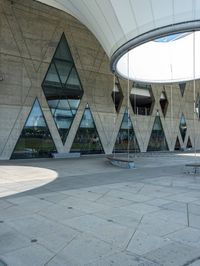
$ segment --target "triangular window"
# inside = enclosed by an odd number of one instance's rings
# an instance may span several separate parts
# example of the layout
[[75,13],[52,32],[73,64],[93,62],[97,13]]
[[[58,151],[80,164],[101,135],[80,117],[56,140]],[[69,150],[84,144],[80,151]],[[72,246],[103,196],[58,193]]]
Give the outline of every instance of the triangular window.
[[192,148],[192,145],[190,137],[188,137],[188,139],[186,147],[188,149]]
[[73,67],[67,80],[66,84],[66,88],[69,89],[75,90],[79,90],[81,86],[80,81],[78,77],[78,75],[76,69]]
[[72,62],[73,60],[68,44],[64,34],[64,32],[61,37],[61,39],[56,50],[54,57],[55,59],[67,61]]
[[128,111],[126,107],[121,125],[115,144],[114,151],[117,152],[138,152],[140,151],[138,143],[136,137],[133,127],[132,122],[129,115],[128,116]]
[[104,152],[100,139],[99,135],[96,128],[94,120],[92,114],[88,105],[86,107],[76,135],[71,149],[71,152],[79,152],[82,154],[95,154],[104,153]]
[[45,96],[57,127],[61,138],[63,143],[65,143],[67,137],[71,126],[79,106],[80,100],[83,94],[83,90],[81,84],[74,62],[66,39],[64,33],[61,38],[48,70],[42,85]]
[[177,137],[175,145],[174,150],[181,150],[181,147],[180,142],[178,136]]
[[63,87],[64,85],[65,87],[65,84],[70,74],[73,64],[71,62],[67,62],[63,61],[65,62],[58,60],[54,60],[55,66],[57,70],[59,76]]
[[197,95],[195,107],[198,120],[199,118],[200,120],[200,97],[199,92]]
[[187,127],[185,117],[183,114],[184,113],[182,113],[179,126],[180,132],[180,133],[182,137],[183,142],[184,142],[187,130]]
[[119,80],[117,79],[119,78],[116,78],[116,82],[115,82],[113,90],[111,95],[113,102],[115,105],[115,109],[117,113],[119,113],[123,99],[124,98],[120,84]]
[[47,87],[50,86],[57,88],[61,88],[61,85],[59,77],[57,73],[55,65],[52,63],[50,66],[49,70],[46,76],[45,83],[45,84]]
[[149,143],[147,150],[148,151],[164,151],[168,150],[168,147],[164,132],[161,121],[160,117],[157,115],[155,118],[155,119],[153,127],[150,138]]
[[165,90],[163,90],[160,97],[160,104],[163,115],[165,118],[167,111],[168,105],[168,101],[167,96]]
[[132,108],[134,113],[138,115],[151,115],[155,102],[151,85],[142,83],[133,83],[133,85],[130,92],[130,97],[129,97]]
[[182,97],[183,97],[185,91],[186,85],[186,84],[184,81],[183,83],[179,83],[179,86]]
[[56,152],[56,148],[53,141],[49,130],[43,114],[39,103],[37,99],[36,99],[31,110],[27,120],[11,157],[11,159],[18,159],[51,157],[52,153]]

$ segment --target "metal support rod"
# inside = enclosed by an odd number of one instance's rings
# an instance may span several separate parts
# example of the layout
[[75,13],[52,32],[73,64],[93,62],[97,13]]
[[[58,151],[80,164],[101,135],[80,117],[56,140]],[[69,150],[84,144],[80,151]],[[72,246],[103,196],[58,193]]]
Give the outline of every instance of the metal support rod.
[[196,151],[196,90],[195,73],[196,69],[195,68],[195,61],[196,63],[195,58],[195,30],[193,33],[193,98],[194,102],[193,119],[194,135],[194,144],[195,160],[196,163],[196,154],[197,156]]
[[[116,128],[116,110],[115,106],[116,102],[116,98],[115,93],[116,93],[115,90],[115,72],[113,78],[113,82],[114,96],[114,136],[115,138]],[[114,145],[114,158],[115,156],[115,143]]]
[[127,97],[127,105],[128,111],[127,109],[128,113],[128,144],[127,148],[128,154],[128,161],[129,159],[129,148],[130,150],[129,136],[130,132],[129,131],[129,121],[130,117],[129,106],[129,101],[130,87],[129,72],[129,53],[128,51],[127,58],[127,67],[128,65],[127,69],[128,79],[128,83],[127,90],[128,88]]

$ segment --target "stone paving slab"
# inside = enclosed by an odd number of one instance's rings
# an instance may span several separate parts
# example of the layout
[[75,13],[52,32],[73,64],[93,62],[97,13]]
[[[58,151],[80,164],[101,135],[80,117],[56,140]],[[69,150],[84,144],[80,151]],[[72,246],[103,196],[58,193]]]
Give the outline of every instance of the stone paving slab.
[[54,205],[48,207],[44,210],[38,212],[39,215],[44,217],[49,220],[63,224],[69,219],[71,219],[75,217],[80,217],[78,216],[86,215],[86,213],[78,209],[75,209],[71,207],[62,206],[58,205]]
[[36,214],[31,216],[30,216],[7,221],[7,224],[14,229],[26,236],[30,238],[30,239],[48,235],[52,233],[60,233],[65,232],[69,230],[69,228],[59,223],[55,222],[52,221],[46,218]]
[[173,210],[163,210],[164,209],[151,213],[149,213],[148,218],[151,219],[151,218],[155,221],[161,219],[169,223],[174,224],[172,223],[180,224],[186,226],[188,226],[189,221],[188,220],[187,212],[177,212]]
[[15,230],[11,227],[7,225],[5,224],[7,223],[1,223],[0,226],[0,256],[5,253],[26,247],[31,245],[30,240],[30,239],[23,235],[19,232]]
[[138,255],[144,255],[144,254],[157,249],[170,243],[171,241],[168,239],[167,239],[153,235],[137,230],[134,234],[126,250]]
[[152,206],[144,203],[134,203],[136,204],[131,204],[122,208],[123,209],[131,212],[132,210],[135,213],[137,213],[141,215],[146,215],[144,214],[155,212],[160,210],[160,208],[156,206]]
[[37,243],[49,250],[57,253],[68,245],[70,244],[70,242],[81,232],[76,232],[78,231],[71,229],[73,228],[67,228],[67,230],[61,232],[57,232],[51,233],[41,236],[37,237]]
[[153,251],[146,254],[145,253],[145,258],[149,259],[164,266],[179,266],[190,265],[190,262],[199,257],[199,249],[193,247],[178,243],[171,243],[169,244],[164,246],[159,248],[159,249]]
[[161,206],[165,209],[172,210],[176,212],[180,212],[187,213],[187,203],[181,202],[174,202],[170,201],[172,202],[163,205]]
[[124,170],[108,165],[104,158],[92,158],[73,160],[58,160],[16,161],[0,163],[0,227],[0,257],[11,266],[90,266],[116,266],[199,266],[200,244],[200,175],[185,175],[181,168],[188,159],[183,157],[182,161],[176,155],[171,157],[168,155],[154,158],[138,157],[138,168],[131,170]]
[[132,228],[132,229],[137,227],[139,222],[140,221],[142,216],[140,214],[128,211],[121,208],[110,208],[107,210],[95,213],[95,216],[108,220],[110,220],[116,223]]
[[84,265],[87,266],[126,266],[163,266],[159,264],[133,254],[126,252],[120,252],[99,260],[89,264]]
[[118,224],[111,221],[102,219],[103,218],[96,217],[92,215],[84,215],[86,216],[77,217],[66,221],[66,224],[72,228],[87,233],[89,233],[98,238],[104,241],[113,245],[121,248],[126,247],[126,246],[134,231],[134,229],[128,228],[124,226]]
[[189,224],[192,228],[193,227],[197,229],[200,229],[200,215],[194,215],[190,214],[189,217]]
[[195,203],[197,202],[193,202],[189,204],[188,205],[189,213],[191,214],[200,216],[200,205],[198,204]]
[[58,204],[58,205],[67,207],[71,207],[77,210],[84,211],[82,212],[89,213],[94,213],[100,211],[102,211],[109,208],[110,206],[104,204],[99,202],[92,202],[88,200],[84,199],[81,199],[77,197],[72,197],[72,196],[68,198],[60,201]]
[[168,233],[167,238],[168,238],[177,242],[180,242],[187,245],[194,246],[198,248],[200,248],[200,230],[194,228],[188,227],[185,228],[169,234]]
[[33,244],[33,245],[28,247],[16,250],[12,252],[7,253],[1,256],[2,260],[9,266],[23,266],[27,265],[36,266],[40,266],[45,265],[46,262],[52,258],[55,254],[51,252],[45,248],[37,244]]
[[66,245],[47,265],[49,266],[58,265],[71,265],[76,266],[85,265],[95,260],[97,260],[104,256],[114,253],[114,249],[113,249],[112,245],[109,244],[103,241],[102,241],[95,237],[90,235],[90,234],[89,234],[84,233],[80,234],[71,241],[70,244]]
[[168,204],[169,205],[174,203],[170,200],[168,200],[160,198],[155,198],[157,199],[150,200],[146,202],[146,204],[155,206],[160,207],[167,208]]
[[149,217],[149,215],[145,215],[142,219],[141,222],[138,227],[138,230],[143,231],[147,233],[152,234],[156,236],[164,236],[181,229],[185,229],[183,228],[187,227],[182,224],[179,224],[174,221],[167,221],[167,220],[155,217]]

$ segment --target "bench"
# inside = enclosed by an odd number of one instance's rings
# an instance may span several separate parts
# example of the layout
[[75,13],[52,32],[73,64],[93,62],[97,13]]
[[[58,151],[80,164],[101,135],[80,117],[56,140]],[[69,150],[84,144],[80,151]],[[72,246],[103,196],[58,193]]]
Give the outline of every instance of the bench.
[[199,173],[200,165],[199,163],[195,163],[191,164],[186,164],[185,167],[188,168],[188,167],[192,168],[192,171],[186,171],[186,173],[192,173],[196,174]]
[[60,159],[60,158],[64,159],[65,158],[76,158],[80,157],[80,153],[76,152],[72,153],[52,153],[52,157],[55,159]]
[[133,159],[129,158],[123,158],[111,156],[107,156],[107,158],[111,163],[112,164],[119,167],[131,169],[135,168],[135,164]]

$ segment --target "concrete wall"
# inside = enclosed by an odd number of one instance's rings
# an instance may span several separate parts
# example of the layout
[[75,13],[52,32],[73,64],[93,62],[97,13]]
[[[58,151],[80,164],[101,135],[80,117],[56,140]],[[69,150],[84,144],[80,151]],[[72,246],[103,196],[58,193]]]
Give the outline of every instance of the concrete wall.
[[[127,105],[127,82],[121,81],[124,98],[120,112],[116,115],[114,106],[111,95],[113,87],[113,77],[109,67],[109,60],[102,48],[90,31],[73,17],[65,13],[31,0],[0,0],[0,79],[3,78],[0,82],[0,159],[9,159],[11,155],[22,130],[35,99],[37,97],[40,103],[58,152],[69,152],[80,122],[86,104],[89,103],[102,144],[106,153],[111,153],[113,148],[118,131],[120,127],[124,112]],[[63,145],[50,111],[41,86],[43,80],[61,36],[64,32],[72,53],[73,58],[83,86],[84,92],[78,111],[71,128],[65,145]],[[159,101],[163,86],[157,85],[152,85],[155,103],[152,116],[135,116],[130,106],[131,118],[141,151],[146,151],[155,117],[157,110],[159,110],[164,130],[170,150],[174,150],[174,145],[178,135],[182,146],[185,147],[189,135],[193,145],[196,140],[196,147],[200,148],[199,134],[200,124],[196,117],[195,120],[195,126],[196,138],[194,134],[193,109],[193,83],[188,81],[185,92],[184,97],[181,96],[180,90],[178,85],[173,85],[171,100],[171,86],[166,87],[166,91],[169,103],[168,109],[165,119],[160,108]],[[185,142],[181,143],[181,138],[179,130],[179,122],[182,113],[184,113],[188,127]],[[199,81],[196,81],[196,95],[200,90]],[[114,118],[117,122],[114,131]]]

